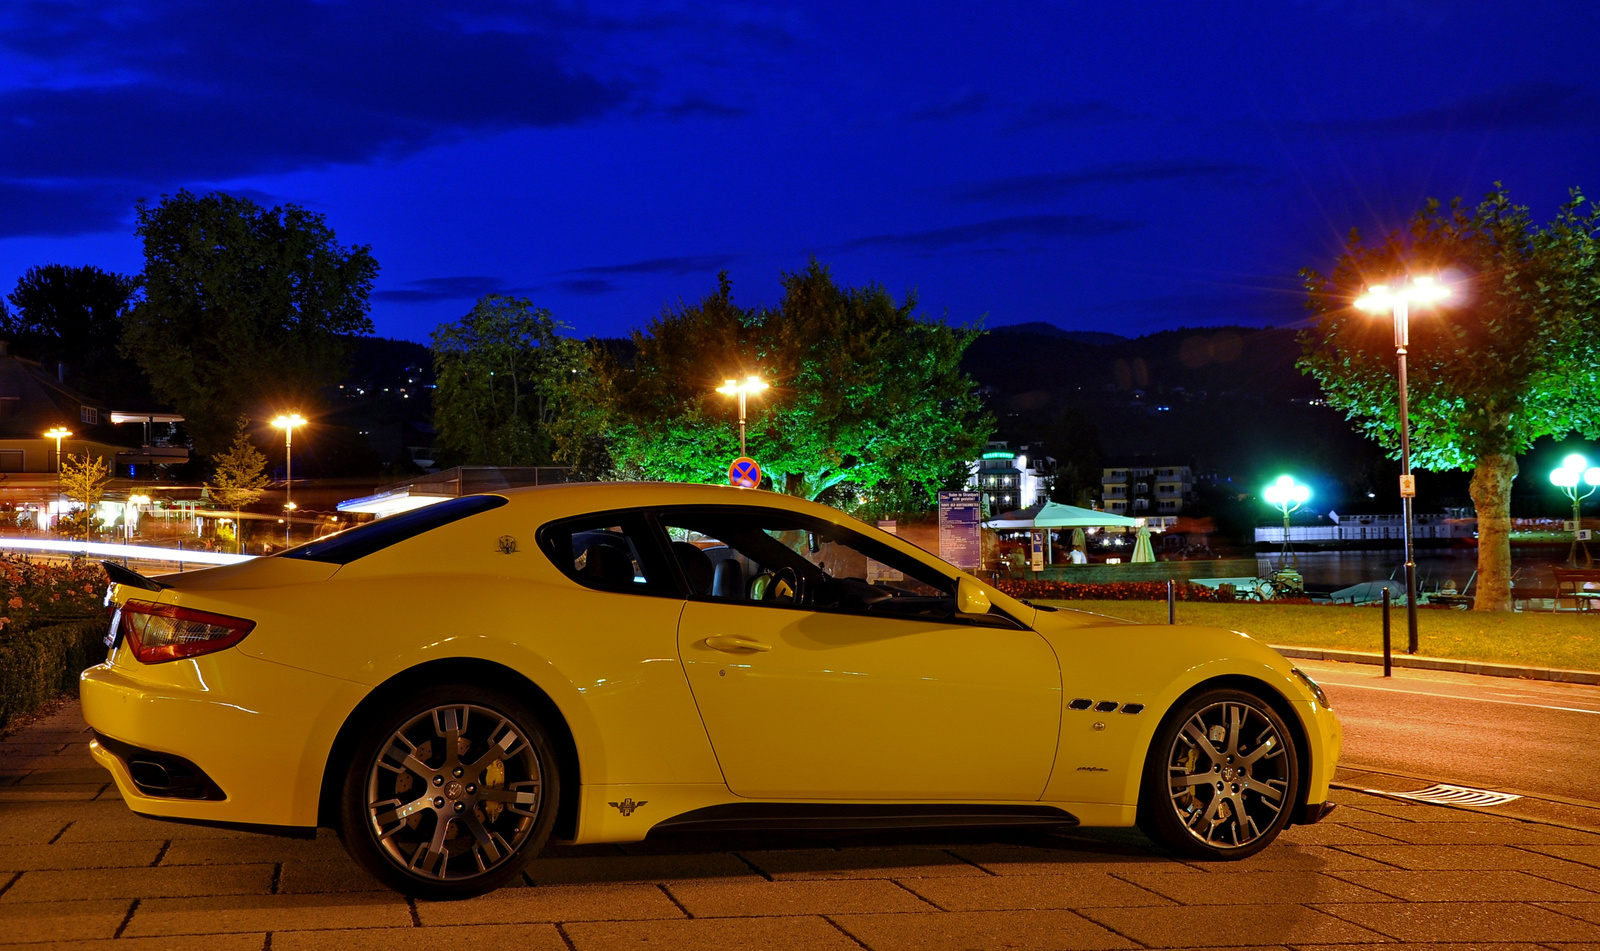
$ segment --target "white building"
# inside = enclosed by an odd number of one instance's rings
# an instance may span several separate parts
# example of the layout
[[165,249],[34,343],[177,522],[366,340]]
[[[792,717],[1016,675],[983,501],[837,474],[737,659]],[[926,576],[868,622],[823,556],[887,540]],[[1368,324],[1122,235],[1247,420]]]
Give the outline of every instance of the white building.
[[993,514],[1025,508],[1048,498],[1050,473],[1054,461],[1048,457],[1030,459],[1027,445],[1013,452],[1005,441],[990,441],[979,459],[969,465],[969,489],[980,492],[986,511]]

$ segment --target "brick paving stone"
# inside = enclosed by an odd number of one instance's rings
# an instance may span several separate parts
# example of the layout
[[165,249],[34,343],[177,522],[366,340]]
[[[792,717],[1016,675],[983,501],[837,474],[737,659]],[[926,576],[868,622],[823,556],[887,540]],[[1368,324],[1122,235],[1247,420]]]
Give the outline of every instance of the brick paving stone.
[[579,922],[562,926],[578,951],[727,951],[731,949],[760,949],[764,951],[860,951],[860,945],[820,917],[768,917],[764,918],[734,918],[639,922]]
[[1519,820],[1478,810],[1417,803],[1407,803],[1384,799],[1374,799],[1358,806],[1342,807],[1334,812],[1328,821],[1355,823],[1371,821],[1473,822],[1478,823],[1515,822]]
[[1148,946],[1165,948],[1315,943],[1376,943],[1384,941],[1384,935],[1322,912],[1299,905],[1251,905],[1235,904],[1157,908],[1121,909],[1102,908],[1082,910],[1083,915]]
[[250,839],[283,841],[282,837],[262,835],[238,830],[164,821],[146,818],[133,813],[120,803],[101,803],[105,808],[100,815],[94,815],[75,821],[59,841],[65,844],[96,842],[180,839],[185,840],[222,839]]
[[1138,855],[1122,855],[1088,851],[1008,845],[953,846],[949,852],[992,873],[1000,875],[1021,874],[1079,874],[1086,870],[1114,872],[1140,870],[1190,874],[1197,869],[1165,857]]
[[31,844],[47,844],[68,826],[68,820],[49,816],[22,816],[14,817],[6,813],[0,813],[0,846]]
[[1600,845],[1557,845],[1531,844],[1525,847],[1532,851],[1565,859],[1585,865],[1600,868]]
[[[1498,845],[1450,846],[1397,845],[1393,846],[1349,846],[1344,848],[1355,855],[1402,869],[1415,870],[1536,870],[1578,867],[1559,858],[1538,852]],[[1560,846],[1534,847],[1544,849],[1573,848]]]
[[[1392,943],[1379,946],[1387,949],[1410,951],[1550,951],[1547,946],[1529,943],[1495,942],[1478,942],[1476,943],[1408,943],[1403,945]],[[1352,951],[1364,945],[1296,945],[1293,951]],[[1563,944],[1552,946],[1569,951],[1575,951],[1580,945]]]
[[64,941],[25,945],[26,951],[261,951],[265,944],[266,935],[257,934],[200,935],[192,936],[166,936],[146,938],[126,938]]
[[1587,890],[1591,892],[1600,893],[1600,870],[1578,866],[1572,866],[1567,868],[1543,869],[1531,873],[1539,877],[1553,880]]
[[411,924],[410,910],[402,897],[393,893],[377,895],[280,895],[153,899],[141,901],[123,934],[131,937],[165,935],[307,930],[360,927],[403,927]]
[[[1340,879],[1411,902],[1468,901],[1600,901],[1600,893],[1587,892],[1580,888],[1517,871],[1376,871],[1335,873]],[[1307,902],[1361,901],[1370,899],[1316,898]]]
[[[1539,907],[1554,911],[1593,923],[1600,923],[1600,904],[1587,902],[1583,903],[1563,902],[1540,902]],[[1583,940],[1600,940],[1600,933],[1586,938]]]
[[1074,912],[1061,910],[1017,910],[904,915],[898,914],[852,915],[836,917],[837,923],[873,951],[934,951],[1003,948],[1013,951],[1085,951],[1132,948],[1138,945],[1102,926],[1086,920]]
[[1320,905],[1319,909],[1404,942],[1436,942],[1445,941],[1490,942],[1512,940],[1528,942],[1600,941],[1600,926],[1533,905],[1504,902],[1428,902],[1415,903]]
[[[346,856],[336,836],[327,835],[311,840],[287,837],[254,835],[242,838],[173,838],[171,847],[162,858],[162,865],[203,865],[325,860]],[[126,843],[127,847],[133,847],[135,843]]]
[[417,913],[424,926],[445,925],[602,920],[668,919],[685,917],[683,912],[658,886],[643,884],[609,884],[581,886],[543,886],[503,889],[469,900],[444,902],[417,902]]
[[351,860],[344,858],[312,861],[288,861],[281,864],[278,889],[279,894],[313,894],[333,892],[383,891],[387,887],[371,877]]
[[[1363,823],[1359,825],[1330,822],[1325,821],[1311,826],[1293,826],[1283,832],[1279,840],[1283,844],[1301,846],[1337,846],[1359,844],[1393,844],[1398,841],[1407,841],[1386,833],[1383,829],[1371,824]],[[1414,823],[1396,823],[1384,825],[1417,825]]]
[[879,880],[848,880],[772,882],[758,881],[751,882],[704,883],[700,882],[675,883],[666,887],[694,918],[796,915],[834,915],[871,912],[930,911],[932,906],[892,882]]
[[1376,832],[1387,838],[1411,844],[1440,845],[1514,845],[1555,844],[1600,845],[1600,836],[1576,830],[1527,822],[1480,823],[1476,822],[1392,822],[1388,823],[1363,823],[1357,828],[1366,832]]
[[46,802],[60,800],[93,800],[102,792],[103,784],[49,784],[27,785],[17,783],[0,788],[0,808],[4,808],[4,804],[15,802]]
[[274,870],[272,865],[242,865],[211,868],[197,866],[75,870],[26,872],[0,899],[0,906],[18,902],[107,898],[142,898],[256,894],[270,893]]
[[[1386,900],[1388,896],[1320,872],[1282,870],[1232,873],[1224,877],[1155,875],[1123,876],[1152,891],[1186,905],[1259,904],[1299,904],[1315,902],[1369,902]],[[1342,878],[1352,874],[1375,874],[1371,873],[1339,873]]]
[[113,868],[152,865],[163,843],[157,842],[144,843],[21,845],[0,849],[0,872],[31,870]]
[[678,855],[617,855],[565,858],[538,858],[528,864],[526,872],[535,884],[573,884],[671,881],[693,879],[760,878],[753,870],[736,856],[725,853]]
[[489,949],[506,948],[518,951],[567,951],[567,946],[554,924],[480,925],[418,928],[382,928],[311,932],[286,932],[273,934],[272,951],[324,951],[333,947],[343,951],[440,951],[444,949],[465,947]]
[[58,784],[66,785],[75,784],[91,784],[99,788],[111,779],[102,767],[72,767],[63,765],[56,768],[41,768],[32,770],[21,781],[21,785]]
[[0,944],[54,941],[73,942],[90,939],[111,938],[126,917],[131,902],[124,900],[72,901],[7,905],[0,905]]
[[1360,849],[1383,848],[1372,846],[1329,847],[1323,846],[1300,846],[1279,842],[1252,856],[1241,860],[1196,862],[1194,866],[1208,873],[1233,874],[1243,872],[1270,871],[1323,871],[1369,869],[1380,869],[1384,867],[1380,862],[1352,853]]
[[[903,886],[943,909],[954,911],[1156,906],[1174,904],[1155,892],[1104,872],[1085,872],[1074,876],[1046,875],[983,876],[976,878],[934,878],[901,880]],[[1149,881],[1173,880],[1189,881],[1204,877],[1151,874],[1146,876]]]
[[902,849],[796,850],[757,851],[740,853],[744,859],[775,880],[841,879],[852,878],[989,877],[987,873],[943,850],[906,848]]

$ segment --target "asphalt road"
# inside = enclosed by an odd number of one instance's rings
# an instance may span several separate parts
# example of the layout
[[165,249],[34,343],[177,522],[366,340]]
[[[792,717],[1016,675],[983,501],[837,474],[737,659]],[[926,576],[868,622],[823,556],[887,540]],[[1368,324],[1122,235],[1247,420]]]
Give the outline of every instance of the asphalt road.
[[1436,780],[1530,796],[1546,796],[1600,806],[1600,687],[1399,669],[1386,681],[1379,667],[1353,664],[1299,662],[1325,689],[1346,733],[1341,766]]

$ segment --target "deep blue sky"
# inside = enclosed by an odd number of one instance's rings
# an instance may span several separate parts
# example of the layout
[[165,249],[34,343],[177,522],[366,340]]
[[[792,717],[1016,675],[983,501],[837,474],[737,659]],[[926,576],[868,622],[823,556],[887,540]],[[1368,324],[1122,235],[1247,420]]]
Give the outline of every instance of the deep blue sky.
[[133,201],[184,188],[241,192],[263,203],[294,202],[323,213],[344,243],[370,244],[382,268],[371,312],[379,333],[421,340],[489,290],[526,294],[584,334],[619,335],[678,299],[704,296],[726,266],[740,303],[771,301],[780,275],[816,255],[846,284],[877,280],[899,295],[915,289],[927,313],[995,325],[1038,320],[1128,334],[1206,323],[1282,324],[1300,319],[1295,270],[1328,265],[1347,229],[1394,228],[1428,196],[1477,198],[1498,178],[1545,219],[1574,184],[1600,195],[1600,84],[1592,69],[1600,6],[1589,0],[1512,3],[1430,0],[973,4],[871,0],[788,3],[214,0],[7,0],[0,8],[0,291],[31,264],[66,263],[138,271],[141,252],[131,232]]

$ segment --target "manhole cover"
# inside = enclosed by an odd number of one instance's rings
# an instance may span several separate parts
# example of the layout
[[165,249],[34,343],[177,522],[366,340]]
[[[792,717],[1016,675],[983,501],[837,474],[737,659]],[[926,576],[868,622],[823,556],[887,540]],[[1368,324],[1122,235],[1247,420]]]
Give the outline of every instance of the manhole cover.
[[1502,805],[1522,797],[1517,795],[1490,791],[1441,783],[1422,789],[1411,792],[1388,793],[1397,797],[1435,804],[1482,807]]

